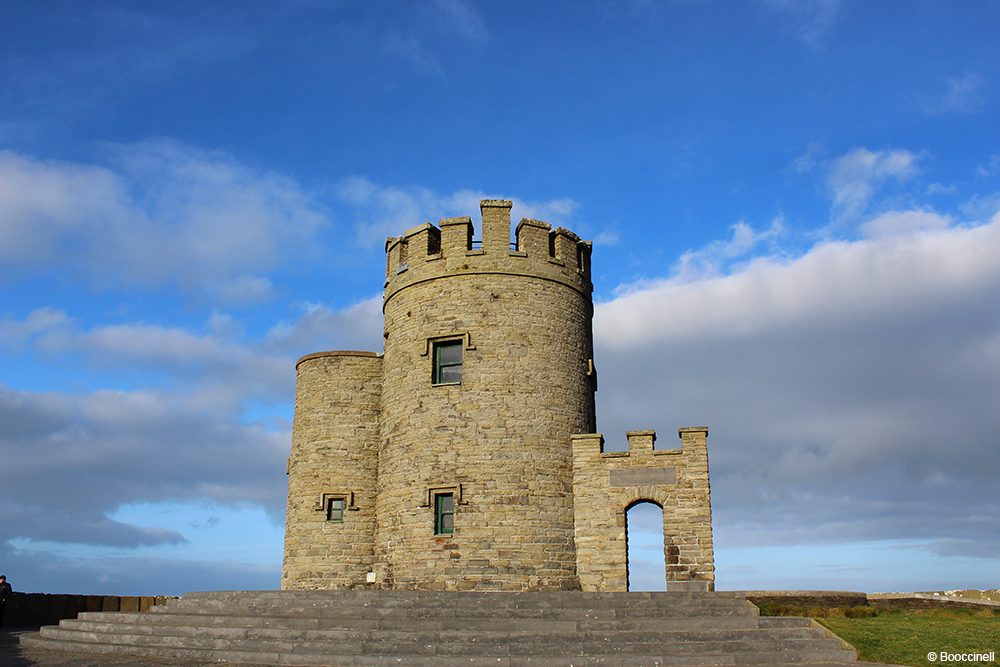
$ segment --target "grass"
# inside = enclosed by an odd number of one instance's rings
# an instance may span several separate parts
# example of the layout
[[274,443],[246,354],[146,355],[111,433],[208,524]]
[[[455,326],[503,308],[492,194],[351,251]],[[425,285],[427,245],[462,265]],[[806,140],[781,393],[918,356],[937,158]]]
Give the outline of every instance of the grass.
[[1000,610],[990,609],[977,610],[965,609],[882,610],[872,607],[825,608],[807,608],[773,605],[762,607],[762,615],[806,615],[812,617],[859,650],[860,660],[918,667],[928,667],[932,665],[1000,665],[1000,660],[981,662],[951,662],[938,660],[931,662],[927,657],[929,652],[966,654],[994,652],[1000,659]]

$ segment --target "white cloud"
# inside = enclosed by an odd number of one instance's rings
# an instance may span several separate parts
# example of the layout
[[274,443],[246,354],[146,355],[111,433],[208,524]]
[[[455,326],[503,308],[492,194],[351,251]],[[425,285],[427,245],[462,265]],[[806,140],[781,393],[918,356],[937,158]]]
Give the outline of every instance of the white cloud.
[[30,542],[16,547],[0,541],[0,557],[9,576],[16,572],[14,583],[20,590],[35,591],[56,591],[69,594],[93,594],[98,591],[102,594],[125,595],[181,595],[193,590],[276,589],[280,584],[280,563],[264,565],[241,562],[236,560],[210,561],[188,560],[140,556],[107,558],[69,557],[49,552]]
[[100,286],[151,286],[176,284],[188,291],[205,291],[210,298],[241,301],[266,298],[273,292],[268,281],[255,273],[270,270],[303,248],[328,221],[324,210],[294,182],[277,174],[247,167],[225,153],[198,150],[175,142],[155,141],[108,148],[108,166],[47,161],[9,151],[0,152],[0,257],[10,270],[26,271],[55,263],[66,267]]
[[[207,497],[224,504],[256,503],[280,515],[283,497],[283,459],[287,454],[289,433],[236,423],[232,406],[216,404],[205,395],[144,390],[131,392],[102,390],[79,395],[20,391],[0,386],[0,447],[7,475],[2,505],[5,518],[5,539],[15,538],[123,546],[171,542],[184,538],[177,532],[129,525],[108,518],[121,503]],[[41,488],[58,489],[58,493],[38,493]]]
[[621,239],[620,233],[615,229],[605,229],[594,235],[593,242],[595,246],[610,246],[617,245]]
[[257,303],[269,300],[276,296],[277,291],[271,281],[266,277],[247,275],[242,275],[234,277],[223,283],[211,286],[209,290],[216,300],[226,303],[238,304],[251,303]]
[[994,153],[989,156],[986,164],[977,165],[976,171],[976,175],[983,178],[991,176],[1000,172],[1000,153]]
[[[980,285],[984,276],[995,272],[994,251],[1000,241],[1000,217],[977,227],[942,230],[937,221],[929,226],[937,233],[920,233],[852,242],[823,242],[793,261],[767,257],[756,259],[731,275],[692,282],[674,278],[649,282],[598,308],[602,316],[594,327],[609,344],[626,345],[684,337],[706,328],[715,337],[739,336],[751,330],[758,332],[800,320],[811,326],[820,322],[832,322],[846,316],[857,317],[904,307],[921,300]],[[892,213],[889,219],[924,221],[935,216],[922,211]],[[872,280],[874,274],[891,273],[895,280]],[[669,313],[656,305],[669,300]]]
[[112,355],[122,363],[151,362],[176,368],[183,365],[199,368],[212,365],[232,353],[226,344],[209,337],[196,335],[184,329],[145,324],[99,325],[74,341],[74,347],[83,347],[106,358]]
[[0,343],[17,344],[31,343],[47,360],[83,359],[89,366],[114,370],[117,377],[151,385],[157,382],[173,385],[180,383],[190,391],[205,391],[209,388],[219,406],[230,408],[249,398],[283,400],[291,396],[295,384],[291,357],[259,349],[255,343],[239,341],[240,325],[226,316],[213,313],[207,324],[208,333],[198,333],[182,328],[137,322],[101,325],[82,330],[66,313],[50,308],[32,311],[24,320],[0,320]]
[[853,217],[863,212],[878,189],[888,181],[904,182],[914,176],[918,170],[919,155],[906,150],[872,151],[863,147],[852,150],[830,162],[826,180],[835,208],[842,217]]
[[842,3],[841,0],[765,0],[763,6],[784,19],[785,26],[792,36],[805,46],[816,49],[824,46],[827,39],[834,29],[838,20]]
[[413,69],[421,74],[437,77],[443,77],[445,73],[444,66],[440,60],[425,44],[423,39],[413,34],[403,34],[396,32],[391,32],[382,37],[381,42],[382,47],[389,53],[400,57],[409,62]]
[[471,216],[478,230],[479,202],[484,199],[509,199],[513,200],[512,219],[514,223],[522,217],[538,219],[558,225],[569,218],[578,208],[578,204],[568,197],[541,201],[532,201],[467,189],[458,190],[450,194],[441,194],[427,188],[380,186],[363,177],[352,177],[340,181],[335,188],[336,196],[354,209],[359,238],[364,243],[370,245],[383,242],[387,237],[397,235],[423,221],[435,221],[446,217]]
[[931,114],[944,114],[948,113],[965,114],[975,113],[982,110],[985,104],[985,97],[984,93],[985,79],[979,74],[975,72],[967,72],[961,76],[948,78],[945,92],[937,98],[926,103],[925,110]]
[[784,233],[784,223],[780,215],[772,220],[768,229],[757,232],[746,221],[740,221],[730,227],[732,234],[730,239],[722,241],[715,241],[700,249],[686,251],[680,258],[675,266],[673,279],[681,282],[702,279],[720,274],[734,260],[746,257],[762,243],[776,241]]
[[[272,515],[280,516],[284,498],[283,458],[287,455],[296,358],[309,352],[333,348],[377,349],[382,339],[381,298],[374,297],[340,311],[318,304],[308,306],[297,321],[274,326],[264,339],[244,341],[243,326],[228,314],[213,312],[202,331],[137,322],[82,327],[65,313],[51,308],[37,309],[21,320],[0,320],[0,343],[33,347],[38,361],[62,364],[68,361],[112,371],[118,382],[137,385],[138,389],[98,389],[81,393],[33,392],[0,386],[0,456],[16,482],[8,484],[0,506],[5,516],[5,537],[62,543],[89,543],[126,548],[184,540],[178,531],[132,525],[111,518],[115,508],[124,503],[206,499],[223,504],[249,503],[265,507]],[[36,494],[43,485],[61,489],[59,494]]]
[[472,4],[463,0],[434,0],[421,6],[424,10],[430,12],[432,21],[439,24],[441,31],[451,35],[456,35],[471,41],[481,41],[487,38],[488,34],[484,20]]
[[947,185],[937,182],[933,182],[927,186],[926,194],[931,195],[953,194],[957,193],[958,189],[956,185]]
[[[225,505],[263,506],[272,516],[281,516],[285,495],[284,460],[288,452],[296,357],[323,349],[377,349],[382,339],[381,297],[373,297],[339,311],[317,303],[306,307],[297,321],[277,325],[262,339],[245,340],[242,323],[226,313],[212,312],[202,332],[136,321],[85,327],[64,312],[51,308],[39,308],[21,319],[0,319],[0,345],[31,348],[36,364],[55,363],[62,373],[72,374],[77,364],[111,371],[118,382],[139,388],[37,392],[0,385],[0,454],[6,475],[0,510],[4,516],[4,540],[16,539],[63,543],[85,543],[126,548],[183,541],[185,536],[176,530],[134,525],[113,516],[121,504],[208,500]],[[58,493],[38,493],[39,488],[56,488]]]
[[[1000,316],[985,304],[1000,303],[1000,213],[975,226],[949,226],[949,218],[924,211],[900,211],[875,219],[868,228],[874,237],[852,242],[822,242],[794,260],[758,259],[727,275],[694,281],[664,279],[597,306],[595,317],[596,359],[600,373],[599,418],[609,444],[620,444],[625,429],[658,427],[664,447],[676,446],[670,434],[679,426],[708,423],[717,539],[726,545],[908,539],[951,554],[980,535],[1000,535],[993,473],[1000,464],[994,436],[1000,426]],[[987,548],[1000,548],[992,537]]]
[[792,163],[791,167],[797,173],[802,174],[812,171],[823,163],[823,156],[825,152],[823,145],[817,142],[812,142],[806,148]]
[[944,230],[951,226],[952,222],[951,218],[930,211],[914,210],[907,211],[890,211],[864,223],[859,227],[863,236],[869,238],[878,238],[894,236],[908,236],[921,232],[931,232]]
[[50,307],[42,307],[32,311],[22,320],[7,318],[0,319],[0,346],[13,347],[23,344],[41,334],[53,331],[71,323],[68,316],[60,310]]
[[[523,200],[516,197],[504,197],[513,201],[512,214],[512,221],[516,222],[522,218],[530,218],[549,222],[555,225],[565,224],[568,219],[577,211],[579,204],[571,198],[563,198],[541,201],[535,201]],[[475,207],[478,211],[478,199]],[[488,198],[484,195],[480,198]]]
[[963,215],[971,219],[980,219],[990,216],[994,212],[1000,209],[1000,192],[993,192],[985,194],[977,194],[961,204],[959,208]]
[[348,349],[381,352],[383,337],[382,297],[378,294],[339,311],[320,304],[305,304],[301,317],[294,322],[276,324],[267,334],[264,345],[268,350],[287,352],[300,356],[314,352],[335,349]]
[[[414,14],[404,19],[405,29],[388,29],[378,37],[378,42],[384,50],[407,61],[417,73],[437,77],[445,77],[448,58],[442,53],[440,36],[446,36],[448,45],[454,45],[456,39],[473,44],[484,42],[488,37],[488,32],[483,18],[472,4],[463,0],[435,0],[414,5]],[[384,29],[384,21],[379,21],[375,29],[377,34]]]
[[101,167],[39,160],[10,151],[0,151],[0,262],[8,267],[49,261],[67,252],[65,246],[75,247],[92,234],[101,239],[109,234],[109,227],[126,223],[130,217],[127,206],[121,204],[126,198],[122,181],[113,173]]

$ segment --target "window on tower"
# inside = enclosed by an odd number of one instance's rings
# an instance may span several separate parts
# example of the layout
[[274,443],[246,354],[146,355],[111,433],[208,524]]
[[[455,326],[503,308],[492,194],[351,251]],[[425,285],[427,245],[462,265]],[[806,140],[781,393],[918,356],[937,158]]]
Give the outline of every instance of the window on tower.
[[462,356],[463,340],[451,340],[433,343],[433,384],[460,384],[462,377]]
[[327,498],[326,515],[327,521],[338,523],[343,523],[344,519],[345,502],[345,498]]
[[437,493],[435,497],[435,534],[440,535],[454,534],[454,525],[455,505],[453,493]]

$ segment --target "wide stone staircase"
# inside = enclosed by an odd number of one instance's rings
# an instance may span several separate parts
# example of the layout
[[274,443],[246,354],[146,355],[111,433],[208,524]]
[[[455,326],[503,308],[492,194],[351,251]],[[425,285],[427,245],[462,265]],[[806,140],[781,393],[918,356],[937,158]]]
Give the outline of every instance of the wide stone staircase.
[[347,590],[330,592],[250,591],[191,593],[145,613],[86,612],[21,638],[22,644],[40,648],[82,652],[144,656],[163,659],[276,665],[449,667],[463,665],[559,667],[585,665],[645,666],[774,665],[842,665],[856,662],[855,650],[808,618],[759,617],[758,609],[738,594],[718,592],[614,593],[549,592],[503,593]]

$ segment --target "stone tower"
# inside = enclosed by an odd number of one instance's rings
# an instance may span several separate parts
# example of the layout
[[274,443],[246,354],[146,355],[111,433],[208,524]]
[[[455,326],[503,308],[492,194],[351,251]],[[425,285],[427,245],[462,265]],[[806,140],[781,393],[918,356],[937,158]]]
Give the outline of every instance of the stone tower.
[[[439,230],[426,224],[388,242],[388,271],[384,305],[385,341],[376,551],[383,564],[386,580],[406,588],[418,586],[429,574],[449,587],[576,588],[573,542],[572,465],[569,436],[595,429],[594,386],[592,372],[590,246],[571,232],[527,219],[517,226],[517,251],[510,248],[510,201],[483,201],[482,247],[470,248],[473,229],[470,218],[443,219]],[[410,507],[416,489],[430,513],[435,491],[449,489],[458,504],[453,538],[443,539],[428,532],[428,520]],[[462,359],[460,383],[434,382],[433,366],[444,345]]]
[[[590,260],[592,246],[568,230],[523,218],[510,241],[510,201],[482,201],[482,241],[474,242],[471,218],[451,218],[413,228],[388,241],[384,306],[384,354],[342,351],[310,354],[299,361],[289,485],[283,588],[360,587],[467,590],[625,589],[625,554],[603,555],[599,543],[624,544],[624,510],[635,500],[652,500],[667,508],[678,491],[693,489],[693,506],[709,532],[697,531],[691,548],[674,546],[674,579],[712,582],[711,527],[708,513],[708,475],[703,434],[682,451],[695,457],[688,476],[683,457],[673,456],[671,472],[650,457],[608,461],[596,433]],[[689,534],[684,508],[670,518]],[[613,506],[601,507],[601,497],[616,499]],[[660,473],[635,474],[651,466]]]

